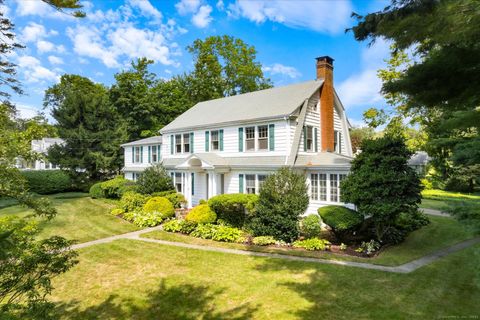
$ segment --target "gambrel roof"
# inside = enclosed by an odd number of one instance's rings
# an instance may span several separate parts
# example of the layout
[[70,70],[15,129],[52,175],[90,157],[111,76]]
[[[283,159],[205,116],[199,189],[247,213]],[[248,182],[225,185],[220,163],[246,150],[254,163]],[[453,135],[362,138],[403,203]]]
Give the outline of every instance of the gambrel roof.
[[297,110],[303,103],[307,99],[317,90],[322,86],[324,80],[314,80],[301,83],[267,89],[233,96],[201,102],[197,104],[182,114],[162,129],[161,133],[177,130],[215,126],[222,124],[256,120],[281,118],[289,116]]

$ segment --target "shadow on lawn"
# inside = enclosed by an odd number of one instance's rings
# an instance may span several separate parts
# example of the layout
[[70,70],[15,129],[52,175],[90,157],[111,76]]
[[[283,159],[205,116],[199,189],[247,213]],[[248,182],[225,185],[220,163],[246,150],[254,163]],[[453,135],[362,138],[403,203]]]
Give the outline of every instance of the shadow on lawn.
[[244,304],[235,307],[226,311],[217,311],[214,303],[215,297],[223,292],[222,288],[213,292],[206,286],[197,286],[188,284],[176,286],[167,286],[163,280],[158,289],[147,293],[147,300],[140,301],[127,298],[123,298],[115,294],[110,295],[106,300],[97,305],[85,308],[81,308],[78,301],[58,304],[55,308],[55,314],[52,319],[163,319],[206,319],[210,320],[231,319],[241,320],[242,319],[251,319],[257,308]]

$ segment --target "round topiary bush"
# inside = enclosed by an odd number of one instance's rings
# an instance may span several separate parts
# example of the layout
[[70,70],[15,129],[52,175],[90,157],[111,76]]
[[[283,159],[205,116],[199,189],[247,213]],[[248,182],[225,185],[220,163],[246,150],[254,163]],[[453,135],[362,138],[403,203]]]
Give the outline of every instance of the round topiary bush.
[[188,213],[186,217],[186,221],[190,221],[201,224],[208,223],[212,223],[216,221],[217,217],[216,213],[206,204],[202,204],[195,207]]
[[255,205],[258,201],[258,195],[252,194],[223,194],[212,197],[208,200],[208,204],[213,211],[217,214],[218,219],[222,219],[227,223],[233,226],[242,228],[247,218],[247,213],[251,213],[254,209]]
[[332,230],[332,231],[339,240],[343,240],[346,235],[350,232],[354,231],[363,221],[363,216],[356,211],[343,206],[338,206],[330,205],[318,209],[318,212],[322,219],[324,223],[328,225]]
[[170,201],[167,198],[163,197],[153,197],[147,201],[143,207],[143,211],[147,213],[151,213],[156,212],[161,214],[163,219],[168,218],[174,216],[175,212],[174,207]]
[[103,193],[103,191],[101,187],[102,182],[98,182],[91,186],[89,192],[90,197],[95,198],[93,199],[103,198],[105,197]]

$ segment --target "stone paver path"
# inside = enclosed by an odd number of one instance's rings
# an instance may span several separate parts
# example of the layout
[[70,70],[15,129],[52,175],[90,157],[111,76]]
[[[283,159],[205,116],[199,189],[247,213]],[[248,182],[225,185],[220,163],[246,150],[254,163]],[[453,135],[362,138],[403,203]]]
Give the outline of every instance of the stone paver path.
[[296,261],[345,266],[396,273],[410,273],[445,256],[461,250],[476,244],[480,242],[480,237],[475,238],[461,242],[457,244],[447,247],[425,256],[407,263],[397,266],[385,266],[368,263],[335,260],[331,260],[316,258],[293,256],[271,253],[257,252],[198,245],[147,238],[140,237],[140,235],[146,233],[157,230],[161,230],[161,226],[149,228],[124,234],[117,235],[74,245],[70,249],[79,249],[89,247],[98,244],[107,243],[121,239],[127,239],[185,248],[207,251],[241,255],[263,257]]

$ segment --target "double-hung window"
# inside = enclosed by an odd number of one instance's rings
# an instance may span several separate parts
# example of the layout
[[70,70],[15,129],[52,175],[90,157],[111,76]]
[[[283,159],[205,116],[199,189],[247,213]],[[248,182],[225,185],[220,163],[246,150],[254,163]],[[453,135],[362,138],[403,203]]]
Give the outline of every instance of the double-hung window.
[[255,127],[246,127],[245,130],[246,149],[248,151],[255,150]]
[[184,133],[183,136],[183,152],[185,153],[189,153],[190,151],[190,134],[188,133]]
[[247,174],[246,176],[245,174],[246,184],[246,193],[249,194],[255,194],[256,192],[256,188],[255,175],[253,174]]
[[141,152],[142,150],[140,146],[135,146],[134,149],[134,162],[136,163],[140,163],[141,161]]
[[305,132],[306,138],[305,136],[306,151],[310,151],[309,152],[313,151],[313,127],[311,126],[306,126]]
[[339,188],[338,175],[336,174],[330,174],[330,201],[333,202],[338,202],[339,194]]
[[261,125],[263,126],[258,126],[258,150],[267,150],[268,148],[268,126],[266,125]]
[[153,145],[152,147],[151,145],[151,162],[153,163],[157,163],[158,161],[158,155],[157,151],[158,153],[157,145]]
[[319,174],[311,174],[310,179],[311,191],[310,198],[313,200],[318,200],[319,198],[318,179]]
[[340,131],[335,130],[334,133],[334,148],[335,152],[340,153],[341,153],[342,145],[341,147],[342,136]]
[[326,201],[327,199],[327,175],[325,174],[319,174],[319,181],[318,179],[319,185],[318,189],[319,193],[319,200],[322,201]]
[[258,186],[259,192],[261,188],[267,177],[267,175],[259,175],[261,174],[257,175],[258,185]]
[[182,193],[183,189],[183,180],[182,173],[180,172],[176,172],[174,175],[174,182],[175,188],[177,192]]
[[181,134],[177,134],[176,136],[175,134],[175,152],[178,153],[182,153],[182,136]]
[[219,149],[219,131],[217,130],[212,130],[214,131],[210,131],[211,139],[211,150],[214,151],[218,151]]

